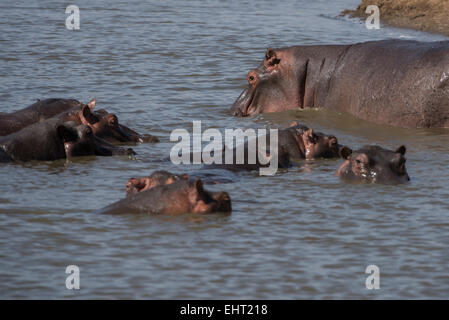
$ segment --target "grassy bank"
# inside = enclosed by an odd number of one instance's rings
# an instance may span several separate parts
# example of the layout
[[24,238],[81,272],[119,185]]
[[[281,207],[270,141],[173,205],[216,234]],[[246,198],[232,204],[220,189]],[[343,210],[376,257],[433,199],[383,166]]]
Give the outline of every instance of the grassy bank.
[[349,15],[354,17],[365,18],[369,15],[365,13],[367,5],[377,5],[380,10],[380,18],[381,22],[395,27],[410,28],[429,32],[440,33],[449,36],[449,0],[363,0],[356,10],[347,9],[342,12],[343,15]]

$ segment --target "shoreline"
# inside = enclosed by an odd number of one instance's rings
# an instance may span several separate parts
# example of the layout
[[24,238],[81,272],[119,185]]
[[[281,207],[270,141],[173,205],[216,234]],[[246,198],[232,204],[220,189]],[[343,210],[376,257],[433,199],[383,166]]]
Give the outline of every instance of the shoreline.
[[413,29],[426,32],[442,34],[449,37],[449,1],[445,0],[362,0],[361,4],[355,10],[349,9],[343,10],[340,14],[363,19],[368,17],[365,11],[368,5],[378,5],[380,12],[380,22],[395,27]]

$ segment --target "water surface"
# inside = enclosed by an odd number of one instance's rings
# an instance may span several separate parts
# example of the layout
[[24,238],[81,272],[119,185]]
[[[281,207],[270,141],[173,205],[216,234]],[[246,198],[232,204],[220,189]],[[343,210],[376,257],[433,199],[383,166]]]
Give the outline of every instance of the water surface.
[[[342,114],[331,114],[315,110],[260,115],[251,119],[233,118],[226,112],[244,87],[246,73],[260,62],[267,48],[303,44],[339,44],[390,38],[429,41],[445,39],[441,36],[382,26],[381,30],[367,30],[362,22],[337,16],[342,9],[356,7],[359,0],[313,1],[136,1],[96,1],[76,0],[81,12],[81,30],[72,32],[65,28],[65,5],[57,1],[18,1],[0,4],[0,112],[9,112],[29,105],[39,98],[72,97],[86,102],[95,96],[99,106],[116,113],[121,121],[143,133],[148,132],[161,137],[161,143],[135,146],[138,157],[91,158],[45,163],[9,164],[0,166],[0,255],[0,298],[204,298],[298,299],[303,298],[430,298],[447,299],[449,290],[448,216],[449,212],[449,132],[445,130],[409,130],[373,125]],[[131,177],[145,175],[159,168],[181,173],[198,171],[198,167],[178,166],[157,160],[168,156],[171,146],[169,135],[174,128],[191,129],[192,120],[201,120],[204,128],[241,128],[286,127],[295,119],[317,129],[335,134],[341,142],[355,148],[368,144],[380,144],[391,149],[406,144],[410,183],[402,186],[360,185],[343,184],[334,175],[340,160],[306,162],[270,177],[261,177],[255,172],[238,174],[236,183],[208,187],[229,192],[233,201],[232,215],[164,217],[152,216],[108,216],[95,214],[96,210],[124,197],[126,181]],[[65,267],[72,264],[79,265],[81,272],[81,291],[70,291],[65,288]],[[381,290],[371,291],[365,288],[365,267],[376,264],[381,270]]]

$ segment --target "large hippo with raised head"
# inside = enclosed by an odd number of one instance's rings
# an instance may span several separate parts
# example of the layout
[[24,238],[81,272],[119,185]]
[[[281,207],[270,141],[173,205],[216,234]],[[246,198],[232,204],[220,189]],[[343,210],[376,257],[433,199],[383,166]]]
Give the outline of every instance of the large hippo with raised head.
[[268,49],[263,61],[257,68],[250,71],[247,76],[248,85],[230,109],[235,116],[249,116],[264,112],[274,112],[300,108],[323,108],[341,112],[348,112],[359,118],[377,123],[409,128],[426,127],[449,127],[449,41],[433,42],[423,42],[395,39],[344,45],[327,45],[297,46],[280,49]]

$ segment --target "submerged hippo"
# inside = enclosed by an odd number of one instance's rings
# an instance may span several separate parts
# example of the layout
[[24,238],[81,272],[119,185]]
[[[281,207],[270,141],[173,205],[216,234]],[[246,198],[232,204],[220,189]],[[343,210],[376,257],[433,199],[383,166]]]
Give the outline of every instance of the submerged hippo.
[[73,122],[61,122],[61,120],[56,118],[51,118],[42,122],[36,123],[10,135],[0,138],[0,162],[41,160],[42,161],[49,161],[80,156],[97,155],[101,156],[122,155],[131,155],[136,153],[131,149],[127,149],[115,146],[95,136],[89,126],[83,125],[78,125]]
[[137,178],[133,178],[129,179],[126,185],[126,190],[127,196],[135,194],[139,192],[145,191],[152,188],[157,186],[162,185],[170,184],[176,181],[183,179],[187,180],[190,178],[189,175],[185,174],[180,175],[171,173],[166,171],[155,171],[149,176]]
[[142,143],[147,142],[159,142],[158,138],[149,134],[142,135],[127,127],[119,123],[117,116],[114,114],[108,113],[104,108],[94,112],[92,107],[88,105],[85,105],[80,108],[76,108],[68,112],[58,115],[58,117],[64,121],[73,121],[79,124],[89,125],[93,131],[95,135],[109,142],[114,143],[138,142]]
[[[309,160],[327,158],[339,158],[339,151],[342,147],[335,136],[315,131],[311,128],[295,122],[291,127],[278,130],[278,147],[277,151],[278,159],[277,163],[279,168],[286,168],[291,166],[291,160],[297,160],[304,159]],[[241,148],[237,146],[232,150],[233,160],[232,164],[226,164],[226,147],[222,152],[222,164],[213,164],[213,166],[233,170],[256,170],[260,168],[269,166],[269,164],[263,164],[259,162],[259,157],[256,156],[255,163],[249,163],[248,153],[251,149],[250,145],[247,141],[244,145],[244,154],[243,163],[237,163],[237,149]],[[267,152],[265,161],[271,160],[273,155],[269,154],[271,137],[268,133],[266,137],[267,143]],[[256,145],[256,154],[258,151],[258,145]]]
[[74,99],[66,99],[56,98],[50,99],[40,100],[26,108],[9,114],[4,113],[0,114],[0,136],[4,136],[22,129],[32,124],[43,121],[52,117],[57,117],[64,121],[73,121],[78,124],[82,124],[90,126],[95,135],[112,143],[141,142],[139,143],[150,142],[159,142],[158,138],[149,134],[140,134],[122,124],[120,124],[116,115],[108,113],[106,110],[102,109],[95,111],[96,102],[95,98],[86,104]]
[[104,208],[99,212],[110,214],[132,213],[137,214],[169,214],[174,215],[178,214],[191,213],[199,214],[200,213],[225,212],[231,212],[231,201],[229,195],[225,192],[209,192],[204,189],[200,179],[195,180],[191,179],[182,179],[169,184],[160,185],[127,197]]
[[264,112],[274,112],[300,108],[318,107],[343,112],[348,112],[360,118],[377,123],[409,128],[424,127],[449,127],[449,41],[435,42],[421,42],[395,39],[345,45],[331,45],[297,46],[280,49],[268,49],[261,65],[247,74],[248,87],[244,90],[231,108],[232,113],[237,116],[249,116]]
[[[85,105],[74,99],[67,99],[53,98],[51,99],[39,100],[31,105],[23,109],[10,113],[0,113],[0,136],[4,136],[18,131],[32,124],[39,122],[75,108],[78,108]],[[93,100],[86,105],[91,107],[95,105],[95,100]]]
[[410,180],[405,166],[406,160],[404,157],[406,150],[406,146],[401,146],[395,151],[385,149],[379,146],[371,146],[367,145],[354,152],[350,149],[346,147],[342,148],[341,155],[345,160],[343,164],[339,168],[335,175],[340,177],[345,180],[354,182],[359,181],[363,182],[391,184],[403,183]]

